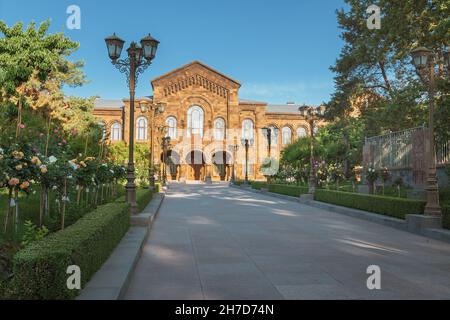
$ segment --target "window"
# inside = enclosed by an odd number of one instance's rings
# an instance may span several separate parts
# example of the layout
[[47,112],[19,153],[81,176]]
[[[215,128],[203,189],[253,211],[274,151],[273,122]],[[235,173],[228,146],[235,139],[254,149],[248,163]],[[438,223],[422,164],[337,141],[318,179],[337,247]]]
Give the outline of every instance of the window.
[[204,112],[202,108],[198,106],[192,106],[188,111],[188,121],[187,125],[188,127],[187,136],[190,137],[192,133],[193,134],[199,134],[202,138],[203,136],[204,120]]
[[297,130],[297,139],[299,139],[308,136],[307,131],[305,127],[299,127]]
[[136,131],[136,137],[137,141],[145,141],[149,138],[147,137],[148,129],[148,123],[146,118],[144,117],[140,117],[137,119],[136,126],[137,126]]
[[167,135],[172,140],[176,140],[177,138],[177,122],[176,118],[171,116],[166,119],[166,124],[168,128]]
[[283,145],[287,145],[291,143],[292,136],[292,132],[290,128],[288,127],[283,127],[282,130],[282,143]]
[[279,131],[278,133],[279,129],[274,126],[270,126],[269,128],[271,129],[271,145],[278,145],[278,141]]
[[247,119],[243,121],[242,126],[242,138],[247,139],[254,139],[254,124],[252,120],[248,119]]
[[214,138],[216,141],[220,141],[224,140],[225,136],[225,122],[223,118],[219,118],[215,120],[214,127]]
[[319,130],[318,126],[314,125],[313,129],[313,133],[315,137],[316,136],[318,132],[318,128]]
[[111,140],[114,141],[118,141],[122,140],[122,128],[120,123],[116,122],[112,125],[111,130]]

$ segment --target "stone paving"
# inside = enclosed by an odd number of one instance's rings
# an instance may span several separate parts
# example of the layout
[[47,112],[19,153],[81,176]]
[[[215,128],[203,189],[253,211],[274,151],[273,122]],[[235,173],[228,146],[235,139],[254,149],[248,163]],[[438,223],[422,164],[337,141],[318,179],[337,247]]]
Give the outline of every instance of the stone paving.
[[[296,299],[450,299],[450,244],[433,240],[378,224],[260,194],[251,193],[219,184],[209,185],[184,185],[172,184],[161,208],[125,295],[125,299]],[[381,290],[368,290],[366,284],[368,276],[366,272],[368,265],[378,265],[381,269]]]

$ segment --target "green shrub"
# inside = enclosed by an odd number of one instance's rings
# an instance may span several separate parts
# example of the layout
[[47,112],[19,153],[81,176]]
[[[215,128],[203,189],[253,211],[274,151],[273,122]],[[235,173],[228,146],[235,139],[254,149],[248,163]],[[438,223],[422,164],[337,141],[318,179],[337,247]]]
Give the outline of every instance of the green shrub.
[[262,190],[260,189],[263,188],[267,187],[267,183],[262,181],[253,181],[249,184],[251,184],[252,189],[258,190]]
[[410,214],[423,214],[425,206],[425,201],[390,197],[374,195],[360,194],[328,190],[318,189],[315,193],[315,200],[343,206],[386,215],[402,219],[405,219],[405,215]]
[[443,228],[448,229],[450,229],[450,205],[445,205],[443,206],[442,207],[442,218]]
[[92,276],[108,258],[114,249],[128,230],[130,223],[129,209],[126,203],[115,202],[101,206],[87,214],[71,226],[61,231],[52,234],[42,240],[33,243],[17,253],[13,260],[13,269],[14,277],[12,283],[15,296],[20,299],[67,299],[74,298],[79,294],[78,290],[69,290],[66,285],[67,277],[66,271],[68,266],[75,265],[80,266],[82,287],[89,281]]
[[299,186],[291,185],[271,184],[269,185],[268,186],[268,190],[269,192],[281,194],[291,196],[298,197],[302,194],[307,194],[308,192],[308,187]]
[[153,195],[153,193],[151,190],[147,189],[138,189],[136,195],[136,199],[138,206],[138,212],[142,212],[152,199]]

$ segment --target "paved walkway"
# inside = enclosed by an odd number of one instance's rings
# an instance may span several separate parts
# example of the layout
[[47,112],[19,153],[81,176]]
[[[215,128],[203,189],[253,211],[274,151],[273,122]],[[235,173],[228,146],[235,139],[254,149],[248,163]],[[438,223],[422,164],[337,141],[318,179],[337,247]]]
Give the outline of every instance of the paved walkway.
[[[260,194],[250,193],[223,185],[171,185],[170,189],[148,239],[126,294],[126,299],[423,299],[450,298],[450,245],[374,223],[337,214]],[[366,284],[368,276],[365,271],[369,265],[378,265],[381,269],[381,290],[368,290]]]

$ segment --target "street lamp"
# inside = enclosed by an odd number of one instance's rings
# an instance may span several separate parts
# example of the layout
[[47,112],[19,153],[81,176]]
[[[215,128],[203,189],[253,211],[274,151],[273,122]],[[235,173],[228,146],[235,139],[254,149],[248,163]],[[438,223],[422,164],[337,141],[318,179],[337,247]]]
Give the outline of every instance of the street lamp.
[[316,184],[316,175],[314,165],[314,134],[315,122],[319,120],[323,117],[324,113],[324,106],[315,107],[304,105],[298,108],[301,116],[308,122],[310,130],[311,141],[310,142],[310,166],[309,185],[309,189],[308,194],[315,194]]
[[[435,87],[435,67],[436,63],[435,54],[430,50],[423,47],[412,50],[412,62],[422,82],[428,88],[429,106],[429,121],[428,140],[430,148],[428,154],[428,173],[426,191],[426,199],[427,201],[424,212],[425,215],[440,217],[441,215],[441,208],[439,204],[439,197],[438,184],[436,170],[436,158],[434,132],[434,109]],[[448,60],[448,52],[446,55]]]
[[163,155],[163,175],[162,177],[163,181],[163,185],[166,185],[167,175],[166,160],[168,148],[170,146],[170,142],[171,138],[169,137],[165,137],[162,139]]
[[246,164],[245,173],[245,183],[247,186],[248,182],[248,155],[249,147],[254,145],[254,140],[253,138],[249,139],[243,138],[241,139],[241,143],[245,148],[245,166]]
[[108,54],[114,66],[122,73],[126,74],[130,95],[130,108],[129,141],[129,152],[127,174],[126,197],[127,201],[130,205],[130,210],[131,214],[138,214],[138,207],[136,201],[135,169],[134,162],[134,115],[135,89],[138,76],[140,74],[151,65],[152,61],[155,57],[159,42],[149,35],[145,37],[141,40],[141,47],[134,42],[132,42],[127,50],[128,58],[124,59],[119,59],[125,42],[114,34],[112,36],[105,38]]
[[236,154],[239,148],[239,146],[236,141],[236,137],[234,143],[234,144],[228,146],[229,150],[229,151],[233,153],[232,173],[231,182],[235,183],[235,168]]
[[154,137],[155,125],[156,115],[164,113],[165,109],[165,103],[159,103],[157,104],[152,104],[149,106],[145,104],[140,104],[141,112],[144,113],[150,113],[150,150],[149,173],[149,185],[151,189],[155,187],[154,164]]
[[268,144],[268,156],[270,159],[271,155],[271,151],[272,129],[268,127],[265,127],[261,129],[266,133],[266,136]]

